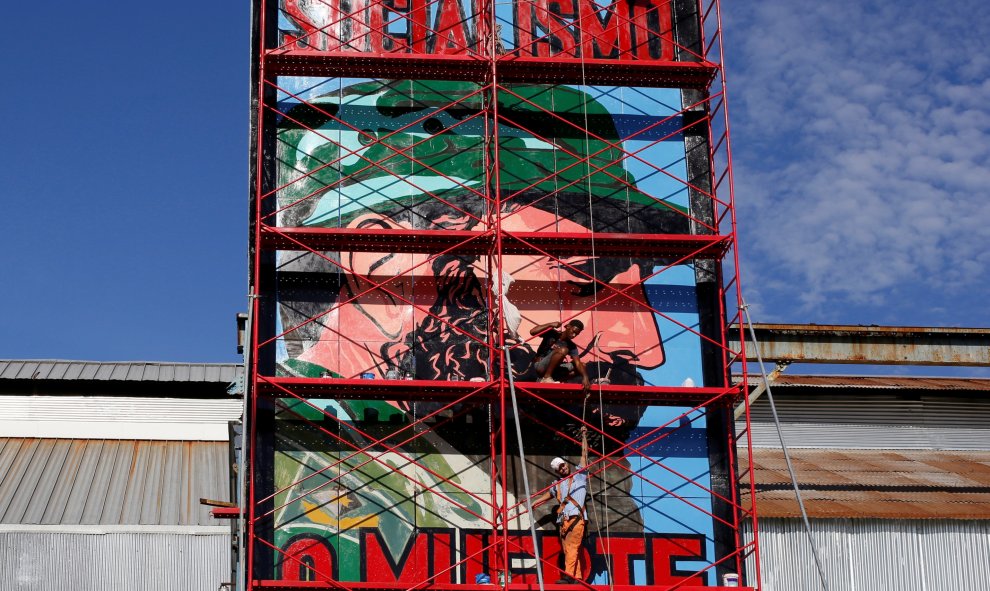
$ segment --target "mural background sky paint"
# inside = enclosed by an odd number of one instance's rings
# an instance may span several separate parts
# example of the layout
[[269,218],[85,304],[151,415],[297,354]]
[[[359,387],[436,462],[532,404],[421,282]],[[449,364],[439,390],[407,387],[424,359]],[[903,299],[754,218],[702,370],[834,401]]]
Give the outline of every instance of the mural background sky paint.
[[[197,5],[194,10],[160,5],[100,5],[59,1],[42,5],[15,3],[8,7],[7,29],[0,42],[8,83],[0,101],[6,117],[0,152],[0,175],[5,213],[0,226],[0,265],[3,275],[0,357],[209,361],[235,361],[233,315],[246,308],[248,64],[249,3]],[[990,312],[982,300],[990,288],[990,202],[985,198],[990,181],[990,62],[983,33],[990,25],[990,7],[977,0],[932,5],[926,2],[771,0],[758,3],[723,3],[745,291],[755,321],[990,326]],[[990,371],[963,369],[969,375],[990,375]]]

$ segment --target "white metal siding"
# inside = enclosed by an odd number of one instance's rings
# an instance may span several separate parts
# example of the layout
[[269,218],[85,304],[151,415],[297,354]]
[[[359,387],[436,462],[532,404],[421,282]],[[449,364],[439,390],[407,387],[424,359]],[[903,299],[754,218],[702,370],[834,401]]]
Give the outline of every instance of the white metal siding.
[[[903,398],[895,395],[859,397],[829,395],[796,397],[775,395],[775,402],[787,446],[808,448],[903,449],[990,450],[990,400],[981,398],[949,398],[942,396]],[[751,411],[753,444],[758,447],[779,447],[780,443],[767,400],[759,399]]]
[[228,422],[240,418],[243,404],[240,399],[189,399],[156,397],[48,396],[0,396],[0,433],[7,437],[122,439],[224,441],[228,440]]
[[[829,591],[990,591],[990,521],[934,520],[887,520],[869,519],[822,520],[811,520],[813,533],[825,572]],[[818,591],[822,588],[803,523],[797,519],[761,519],[759,536],[763,591]],[[754,563],[751,558],[746,567],[753,573]],[[752,540],[751,532],[746,533],[747,542]]]
[[0,532],[0,591],[132,591],[136,589],[153,589],[157,591],[216,591],[220,583],[230,580],[230,536],[223,534],[196,535],[160,533],[117,533],[105,534]]

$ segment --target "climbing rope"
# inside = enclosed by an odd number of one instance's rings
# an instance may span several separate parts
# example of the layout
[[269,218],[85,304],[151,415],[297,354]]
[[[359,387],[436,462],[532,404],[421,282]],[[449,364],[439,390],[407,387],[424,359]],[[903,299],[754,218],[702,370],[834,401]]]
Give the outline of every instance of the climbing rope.
[[[529,483],[522,435],[522,426],[519,419],[520,415],[516,396],[509,346],[503,342],[503,351],[505,355],[507,372],[509,379],[509,387],[514,419],[518,447],[526,502],[534,551],[536,555],[539,547],[537,541],[536,527],[533,510],[531,489]],[[540,591],[544,591],[544,584],[542,567],[539,556],[535,556],[538,582]]]
[[[593,286],[592,294],[593,300],[592,310],[597,312],[598,302],[597,296],[599,276],[597,270],[597,258],[595,236],[594,204],[592,187],[591,152],[588,113],[588,103],[589,95],[586,74],[584,50],[580,50],[581,70],[582,109],[584,136],[585,171],[586,188],[588,197],[589,227],[591,234],[591,266]],[[605,536],[606,546],[604,555],[609,589],[614,588],[610,527],[607,469],[605,439],[604,409],[600,366],[599,362],[598,376],[595,381],[598,393],[598,406],[601,455],[603,462],[600,479],[601,485],[603,508],[602,512],[605,519]],[[595,519],[595,529],[597,536],[601,539],[601,523],[593,496],[591,504]],[[596,314],[591,315],[591,328],[593,344],[597,344],[599,336],[596,330]],[[589,392],[583,399],[581,423],[586,426],[587,403],[590,396]]]

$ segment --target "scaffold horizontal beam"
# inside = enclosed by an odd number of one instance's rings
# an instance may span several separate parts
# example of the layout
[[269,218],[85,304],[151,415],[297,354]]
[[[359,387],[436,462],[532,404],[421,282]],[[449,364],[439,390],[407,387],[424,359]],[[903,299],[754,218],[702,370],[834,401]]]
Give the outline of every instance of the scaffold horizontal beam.
[[[506,55],[494,61],[499,82],[511,83],[615,85],[703,89],[711,83],[717,70],[717,65],[706,61],[688,62],[649,60],[579,59],[567,58],[517,57]],[[477,55],[375,54],[363,52],[324,52],[278,49],[265,54],[265,70],[269,75],[419,79],[461,80],[483,82],[492,72],[492,61]]]
[[492,70],[490,61],[468,55],[424,55],[420,54],[378,55],[362,52],[319,52],[300,50],[277,50],[267,54],[264,61],[266,73],[270,75],[299,76],[411,79],[431,79],[480,81]]
[[496,65],[499,82],[518,82],[564,84],[617,85],[703,89],[708,87],[715,75],[716,66],[709,62],[687,62],[632,60],[576,59],[552,59],[529,57],[507,57],[499,60]]
[[[309,399],[353,399],[443,401],[464,398],[480,401],[496,400],[500,395],[498,382],[488,382],[420,380],[408,380],[266,377],[258,381],[259,394],[280,397],[291,395]],[[726,388],[607,385],[592,385],[596,400],[600,392],[602,401],[612,403],[661,404],[677,404],[710,402],[724,396],[735,398],[742,392],[740,384]],[[582,401],[585,395],[580,384],[549,384],[533,382],[517,383],[517,393],[524,396],[530,391],[544,400],[565,401]]]
[[[484,254],[493,251],[496,233],[482,231],[379,229],[371,230],[355,228],[277,228],[267,226],[261,230],[262,247],[271,250],[301,250],[357,252],[397,252],[430,254],[451,251],[461,254]],[[713,235],[595,233],[502,232],[502,254],[516,255],[545,253],[557,256],[653,256],[688,257],[698,259],[712,259],[722,257],[731,243],[731,236]]]

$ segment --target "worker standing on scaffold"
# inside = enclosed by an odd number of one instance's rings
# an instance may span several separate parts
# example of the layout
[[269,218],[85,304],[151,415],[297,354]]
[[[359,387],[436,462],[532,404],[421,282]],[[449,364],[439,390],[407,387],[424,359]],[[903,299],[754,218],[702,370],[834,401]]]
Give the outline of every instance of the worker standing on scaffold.
[[[542,334],[543,338],[534,357],[533,366],[539,377],[539,383],[558,383],[553,377],[554,372],[559,368],[566,370],[569,378],[580,374],[585,392],[590,391],[591,383],[586,368],[579,355],[577,347],[573,341],[585,329],[583,324],[580,320],[572,319],[560,331],[561,322],[557,321],[543,324],[533,327],[530,332],[533,337]],[[570,358],[570,363],[564,361],[569,354]]]
[[555,582],[559,584],[571,584],[584,579],[580,561],[580,548],[586,529],[587,517],[585,505],[588,479],[586,471],[588,459],[588,447],[587,427],[581,426],[581,460],[573,474],[570,466],[563,458],[555,457],[549,465],[560,477],[547,492],[534,500],[534,508],[554,498],[558,501],[557,521],[564,560],[564,570],[562,578]]

